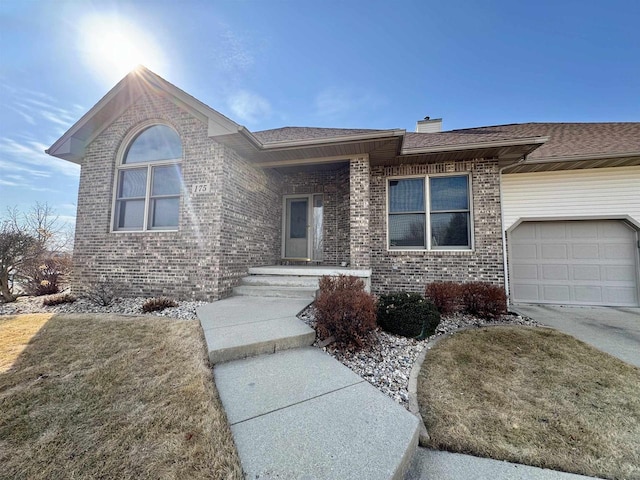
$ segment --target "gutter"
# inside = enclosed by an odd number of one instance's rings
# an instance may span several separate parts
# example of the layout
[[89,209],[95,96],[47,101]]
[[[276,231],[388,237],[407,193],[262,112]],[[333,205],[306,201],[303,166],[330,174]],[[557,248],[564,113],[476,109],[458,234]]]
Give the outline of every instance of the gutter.
[[308,146],[319,145],[330,143],[344,143],[368,140],[383,139],[393,137],[404,137],[406,130],[397,129],[376,131],[371,133],[365,134],[350,135],[330,137],[315,138],[302,140],[295,140],[272,142],[264,144],[257,139],[248,129],[242,127],[238,130],[244,136],[260,150],[278,150],[291,149]]
[[413,155],[429,153],[454,152],[464,150],[471,150],[501,147],[516,146],[536,144],[542,145],[549,140],[549,136],[539,136],[535,137],[531,137],[487,142],[478,142],[460,145],[461,144],[444,145],[429,147],[418,147],[407,149],[403,149],[401,153],[403,155]]
[[601,160],[632,157],[640,157],[640,152],[630,152],[628,153],[606,154],[607,155],[599,154],[590,154],[571,156],[546,157],[538,159],[533,159],[527,162],[528,165],[533,164],[538,164],[562,162],[580,161]]

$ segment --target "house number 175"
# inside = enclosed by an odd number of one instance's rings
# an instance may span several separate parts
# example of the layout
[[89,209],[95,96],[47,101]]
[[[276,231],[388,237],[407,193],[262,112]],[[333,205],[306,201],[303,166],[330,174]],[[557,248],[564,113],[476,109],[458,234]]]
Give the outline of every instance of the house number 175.
[[204,193],[209,193],[210,191],[210,184],[208,183],[205,183],[201,184],[193,184],[191,189],[191,193],[195,194]]

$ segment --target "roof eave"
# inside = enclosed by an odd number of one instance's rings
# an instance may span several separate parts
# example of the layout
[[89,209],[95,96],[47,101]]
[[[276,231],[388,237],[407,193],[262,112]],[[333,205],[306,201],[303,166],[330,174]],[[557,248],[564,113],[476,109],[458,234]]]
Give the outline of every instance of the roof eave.
[[477,150],[504,147],[531,145],[535,147],[532,151],[540,146],[549,140],[549,136],[542,136],[540,137],[532,137],[486,142],[478,142],[463,144],[443,145],[428,147],[402,148],[401,155],[420,155],[434,153],[439,153],[454,152],[466,150]]
[[[406,130],[400,129],[392,129],[388,130],[381,130],[369,133],[363,134],[348,135],[298,140],[292,140],[266,143],[261,145],[263,150],[279,150],[292,149],[309,146],[314,146],[326,144],[330,144],[351,143],[355,142],[382,139],[386,138],[390,139],[398,137],[402,138],[406,134]],[[250,136],[259,142],[253,135]]]
[[[44,152],[50,155],[80,164],[83,158],[86,146],[120,114],[134,102],[146,87],[167,93],[172,101],[191,112],[198,118],[207,123],[208,133],[211,137],[236,134],[244,128],[144,67],[140,66],[125,77],[101,99],[49,148]],[[114,109],[114,114],[101,119],[94,126],[90,123],[99,116],[98,114],[109,109]]]

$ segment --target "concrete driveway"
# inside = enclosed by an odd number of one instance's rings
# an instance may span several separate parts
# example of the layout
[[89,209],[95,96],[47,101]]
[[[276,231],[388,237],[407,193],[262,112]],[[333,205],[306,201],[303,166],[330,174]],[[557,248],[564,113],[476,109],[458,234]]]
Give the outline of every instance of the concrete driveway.
[[612,307],[577,307],[542,305],[514,305],[510,309],[532,318],[545,325],[550,326],[581,340],[628,363],[640,367],[640,308]]

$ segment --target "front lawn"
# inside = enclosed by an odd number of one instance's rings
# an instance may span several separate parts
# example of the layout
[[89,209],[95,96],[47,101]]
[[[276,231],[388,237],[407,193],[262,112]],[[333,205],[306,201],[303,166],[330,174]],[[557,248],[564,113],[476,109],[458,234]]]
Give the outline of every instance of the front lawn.
[[568,336],[551,329],[519,327],[493,327],[460,332],[439,342],[427,355],[418,380],[418,399],[433,448],[459,452],[605,478],[640,479],[640,370]]
[[215,388],[198,322],[157,318],[86,314],[53,316],[41,314],[0,317],[0,462],[3,478],[45,479],[60,478],[242,478],[242,472],[226,418]]

